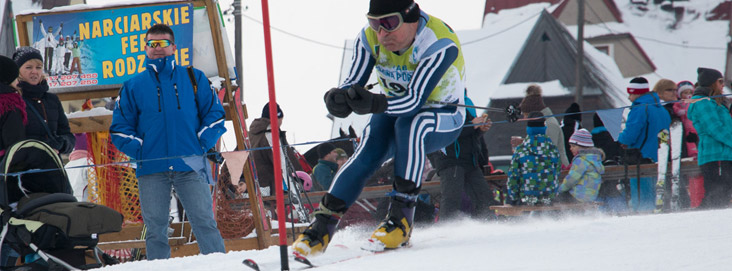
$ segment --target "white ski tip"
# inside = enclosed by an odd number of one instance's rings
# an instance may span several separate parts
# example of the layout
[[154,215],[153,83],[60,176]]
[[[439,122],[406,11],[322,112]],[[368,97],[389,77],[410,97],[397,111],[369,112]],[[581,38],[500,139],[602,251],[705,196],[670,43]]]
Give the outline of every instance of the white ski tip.
[[386,246],[379,240],[371,238],[369,238],[366,243],[362,245],[361,249],[364,250],[374,252],[381,252],[385,250]]

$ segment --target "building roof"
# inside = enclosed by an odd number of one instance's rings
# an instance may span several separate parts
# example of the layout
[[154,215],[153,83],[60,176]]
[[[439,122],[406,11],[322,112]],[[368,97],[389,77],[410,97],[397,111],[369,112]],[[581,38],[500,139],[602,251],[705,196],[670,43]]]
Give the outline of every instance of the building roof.
[[[606,6],[608,10],[613,16],[616,20],[617,22],[621,23],[623,22],[622,18],[621,13],[615,4],[613,0],[602,0],[602,3]],[[578,0],[565,0],[567,1],[562,1],[559,5],[552,13],[552,14],[555,18],[559,18],[559,17],[569,3],[571,1],[576,1]]]
[[641,54],[642,58],[651,66],[653,70],[657,69],[655,65],[643,48],[636,40],[632,33],[626,33],[611,33],[585,38],[588,39],[619,39],[628,38]]
[[540,3],[549,3],[553,5],[558,3],[563,0],[486,0],[485,3],[484,16],[490,13],[498,13],[502,10],[507,9],[513,9],[525,6],[529,4]]

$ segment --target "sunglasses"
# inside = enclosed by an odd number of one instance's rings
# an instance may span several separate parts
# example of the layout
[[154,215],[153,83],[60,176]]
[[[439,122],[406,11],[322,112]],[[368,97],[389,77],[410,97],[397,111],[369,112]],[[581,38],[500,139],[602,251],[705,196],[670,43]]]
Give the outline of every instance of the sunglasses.
[[159,47],[164,48],[166,48],[172,45],[173,43],[169,40],[148,40],[146,43],[148,47],[155,48]]
[[[402,12],[394,12],[383,15],[378,16],[366,15],[370,26],[374,31],[379,32],[381,27],[388,32],[392,32],[397,30],[402,24],[404,22]],[[411,5],[404,10],[403,14],[409,14],[416,7],[416,3],[412,3]]]

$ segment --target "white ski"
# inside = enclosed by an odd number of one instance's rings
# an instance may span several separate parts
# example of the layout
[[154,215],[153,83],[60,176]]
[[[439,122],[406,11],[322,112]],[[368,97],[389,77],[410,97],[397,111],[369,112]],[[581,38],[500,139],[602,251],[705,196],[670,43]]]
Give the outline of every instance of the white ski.
[[679,204],[680,190],[680,166],[682,142],[683,128],[681,120],[671,123],[670,128],[671,156],[672,162],[671,183],[672,181],[671,192],[671,199],[670,206],[672,212],[678,211],[680,208]]
[[657,173],[658,177],[656,185],[656,207],[653,213],[660,213],[663,211],[664,203],[664,197],[666,180],[666,176],[668,167],[669,149],[669,130],[665,129],[658,133],[658,154]]

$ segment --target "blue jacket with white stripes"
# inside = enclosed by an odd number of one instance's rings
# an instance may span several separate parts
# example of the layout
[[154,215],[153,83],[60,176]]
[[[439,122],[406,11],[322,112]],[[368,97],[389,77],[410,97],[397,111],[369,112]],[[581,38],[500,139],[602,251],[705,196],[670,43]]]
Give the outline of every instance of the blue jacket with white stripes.
[[[378,82],[387,96],[387,107],[385,114],[392,116],[408,116],[416,114],[419,110],[429,108],[442,108],[446,106],[438,103],[464,103],[465,75],[465,65],[457,36],[449,26],[437,18],[421,12],[415,37],[413,43],[402,52],[392,52],[383,48],[379,42],[376,31],[368,26],[363,28],[354,44],[354,54],[348,76],[338,88],[345,89],[355,84],[365,86],[371,75],[373,69],[376,73]],[[457,108],[464,114],[464,108]]]
[[137,164],[137,176],[167,171],[184,172],[194,170],[180,158],[162,159],[160,158],[201,155],[214,146],[218,139],[226,130],[224,126],[225,113],[221,104],[211,87],[208,80],[200,70],[194,69],[194,75],[198,90],[194,92],[193,84],[185,67],[176,65],[174,56],[168,56],[163,58],[155,59],[146,58],[146,66],[147,70],[126,81],[120,90],[110,129],[113,144],[124,153],[135,160],[145,160]]

